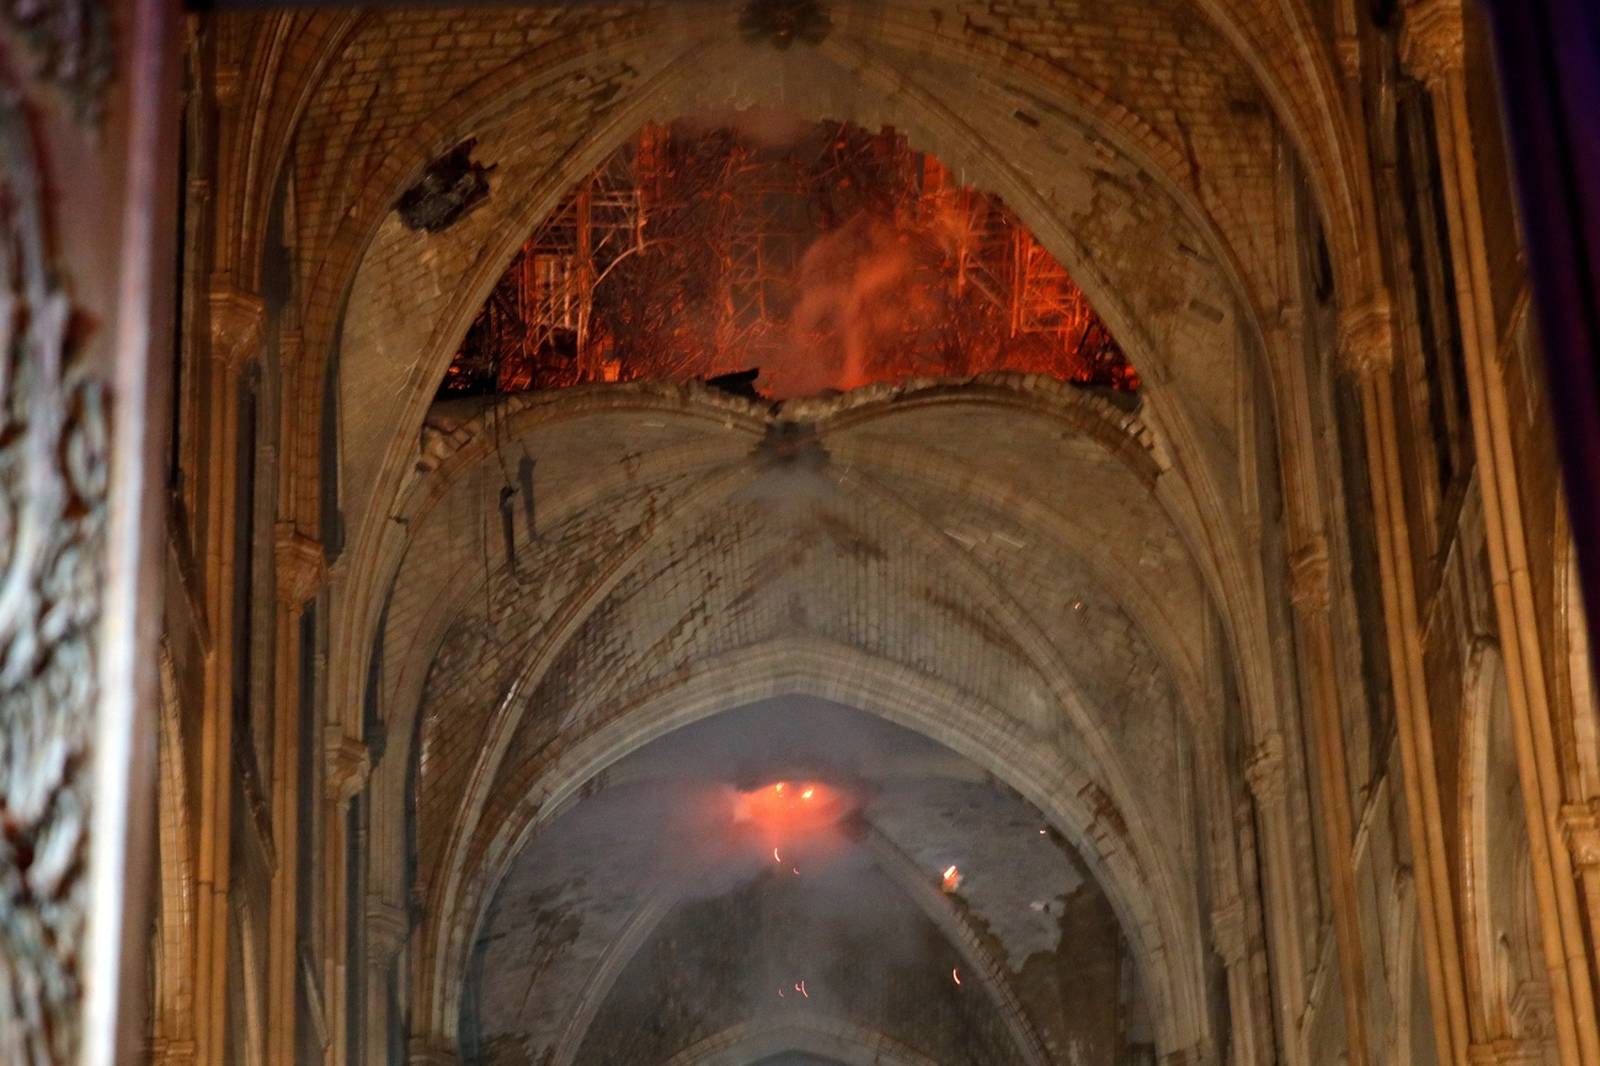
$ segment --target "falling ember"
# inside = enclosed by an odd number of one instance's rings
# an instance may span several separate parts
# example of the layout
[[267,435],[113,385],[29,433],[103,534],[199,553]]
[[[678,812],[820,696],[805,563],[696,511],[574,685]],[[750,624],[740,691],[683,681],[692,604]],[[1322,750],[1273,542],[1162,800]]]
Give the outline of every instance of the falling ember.
[[814,787],[807,787],[802,791],[801,796],[802,800],[809,801],[813,798],[815,791]]
[[800,992],[804,998],[809,999],[809,994],[806,988],[806,982],[803,980],[794,985],[795,990]]
[[778,847],[774,847],[772,852],[775,863],[782,863]]
[[960,886],[962,879],[962,875],[956,865],[952,864],[943,871],[941,887],[947,893],[956,891]]
[[962,984],[958,968],[952,968],[952,977],[955,983],[958,987]]

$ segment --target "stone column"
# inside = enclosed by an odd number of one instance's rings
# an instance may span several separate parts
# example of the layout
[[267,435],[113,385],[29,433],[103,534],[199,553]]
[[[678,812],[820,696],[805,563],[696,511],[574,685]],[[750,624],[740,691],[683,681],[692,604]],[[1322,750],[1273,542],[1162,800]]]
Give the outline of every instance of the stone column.
[[237,517],[238,404],[243,373],[259,355],[263,314],[261,297],[236,288],[227,277],[217,277],[208,294],[210,360],[205,405],[207,450],[203,472],[204,537],[201,556],[206,623],[213,640],[205,664],[199,791],[199,842],[197,868],[195,1026],[198,1062],[222,1062],[226,1017],[226,974],[233,745],[233,634],[244,621],[234,617],[235,545],[234,528]]
[[1507,402],[1498,358],[1499,338],[1495,320],[1465,76],[1464,30],[1461,0],[1414,0],[1406,8],[1402,42],[1404,63],[1427,85],[1432,103],[1452,259],[1496,616],[1506,674],[1544,950],[1562,1063],[1600,1066],[1600,1033],[1597,1028],[1592,979],[1577,890],[1558,819],[1565,791],[1556,750],[1539,634],[1539,619],[1528,574],[1527,549]]
[[1410,533],[1400,461],[1392,375],[1394,342],[1388,294],[1379,290],[1347,304],[1341,315],[1339,356],[1343,371],[1358,379],[1373,501],[1382,595],[1410,835],[1416,858],[1416,883],[1437,1048],[1442,1061],[1465,1066],[1468,1036],[1459,939],[1451,893],[1421,642],[1422,627],[1416,597]]
[[1313,744],[1331,878],[1330,895],[1342,987],[1347,1038],[1347,1066],[1364,1066],[1368,1060],[1367,989],[1353,851],[1354,845],[1344,730],[1339,698],[1336,655],[1330,615],[1329,566],[1326,541],[1320,532],[1311,535],[1290,557],[1290,595],[1302,632]]
[[1210,917],[1214,944],[1226,972],[1231,1034],[1233,1038],[1233,1062],[1241,1065],[1262,1062],[1262,1050],[1256,1046],[1254,1019],[1251,1012],[1252,980],[1249,964],[1249,932],[1246,910],[1242,899],[1236,895],[1213,911]]
[[346,863],[348,838],[347,817],[349,804],[366,786],[371,767],[368,750],[362,740],[347,735],[341,722],[328,722],[323,730],[324,783],[323,816],[327,831],[324,838],[324,905],[321,917],[325,929],[323,970],[325,975],[330,1053],[326,1061],[332,1066],[345,1063],[349,1020],[346,977],[348,970],[348,886],[355,873]]
[[300,791],[312,785],[299,780],[300,745],[310,740],[301,736],[300,677],[302,672],[300,630],[306,604],[314,598],[326,575],[322,545],[295,530],[292,523],[279,523],[276,528],[274,564],[276,583],[275,695],[273,777],[270,788],[273,830],[278,860],[274,870],[269,919],[270,940],[268,949],[266,1062],[274,1066],[295,1066],[295,1024],[299,934],[297,894],[301,828],[298,823]]
[[391,1031],[397,1021],[390,1016],[393,1004],[390,994],[390,984],[409,937],[409,920],[404,908],[396,906],[379,896],[369,892],[366,904],[366,942],[367,994],[365,1044],[365,1061],[376,1066],[386,1065]]
[[1296,309],[1285,308],[1273,344],[1284,353],[1278,393],[1283,411],[1277,421],[1285,520],[1289,549],[1289,590],[1300,640],[1305,715],[1309,722],[1311,783],[1321,798],[1316,807],[1331,869],[1330,898],[1340,974],[1347,1039],[1348,1066],[1365,1066],[1369,1056],[1365,962],[1354,863],[1354,838],[1337,655],[1330,606],[1329,552],[1323,501],[1330,498],[1332,472],[1326,469],[1318,430],[1328,424],[1325,401],[1311,385],[1302,317]]
[[1297,941],[1303,932],[1296,920],[1300,914],[1294,900],[1297,885],[1289,874],[1296,867],[1291,820],[1287,808],[1287,773],[1284,761],[1284,743],[1281,733],[1273,731],[1258,739],[1243,769],[1259,817],[1263,866],[1268,904],[1269,940],[1276,954],[1272,974],[1276,995],[1273,1005],[1283,1037],[1282,1045],[1285,1056],[1290,1064],[1308,1062],[1303,1025],[1306,1003],[1304,974],[1299,963],[1299,952],[1278,947]]

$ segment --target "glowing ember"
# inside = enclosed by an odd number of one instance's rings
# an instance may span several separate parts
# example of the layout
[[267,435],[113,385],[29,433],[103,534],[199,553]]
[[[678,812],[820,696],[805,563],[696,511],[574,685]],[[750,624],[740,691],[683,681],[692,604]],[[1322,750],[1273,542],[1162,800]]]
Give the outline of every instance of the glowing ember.
[[849,808],[849,797],[841,791],[818,782],[795,782],[783,781],[739,794],[735,797],[734,816],[737,821],[754,823],[768,835],[768,846],[774,841],[786,841],[794,834],[804,835],[834,824]]
[[781,864],[782,861],[777,847],[774,847],[772,852],[775,863]]
[[956,865],[952,864],[945,869],[942,876],[942,890],[948,893],[958,889],[962,880],[962,875]]
[[794,985],[795,990],[800,992],[804,998],[809,999],[809,994],[806,988],[806,982],[803,980]]
[[995,370],[1023,371],[1134,392],[1139,378],[1070,276],[998,198],[959,184],[937,160],[914,151],[892,128],[875,133],[835,122],[797,124],[789,138],[778,144],[735,126],[683,121],[646,127],[575,187],[525,245],[483,307],[441,385],[441,396],[551,389],[589,382],[696,379],[759,366],[761,389],[778,397],[922,376],[959,377]]
[[962,983],[959,974],[958,968],[952,968],[952,976],[954,983],[959,987]]

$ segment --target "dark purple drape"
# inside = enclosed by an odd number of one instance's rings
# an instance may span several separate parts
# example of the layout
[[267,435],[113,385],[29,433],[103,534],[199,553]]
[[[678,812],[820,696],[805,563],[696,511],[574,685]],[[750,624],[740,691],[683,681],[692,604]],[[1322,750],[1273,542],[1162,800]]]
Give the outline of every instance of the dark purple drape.
[[1552,406],[1591,633],[1590,645],[1600,677],[1600,640],[1594,633],[1600,621],[1600,0],[1479,0],[1488,14],[1493,32],[1502,102],[1513,161],[1534,301],[1546,356]]

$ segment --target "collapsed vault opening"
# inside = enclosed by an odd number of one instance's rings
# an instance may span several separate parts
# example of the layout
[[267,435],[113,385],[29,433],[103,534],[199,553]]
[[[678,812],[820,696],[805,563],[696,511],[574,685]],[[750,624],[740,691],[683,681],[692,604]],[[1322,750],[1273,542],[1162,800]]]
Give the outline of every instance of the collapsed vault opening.
[[[473,950],[462,1022],[465,1044],[483,1061],[548,1061],[559,1065],[668,1060],[727,1033],[839,1022],[934,1060],[1025,1066],[1067,1060],[1069,1046],[1106,1062],[1151,1046],[1153,1038],[1141,981],[1107,896],[1071,845],[1021,795],[935,741],[850,708],[810,698],[783,697],[718,715],[662,736],[604,769],[520,851],[495,895]],[[797,824],[784,809],[756,815],[752,833],[745,781],[793,777],[797,768],[823,788],[846,794],[838,822]],[[797,836],[780,844],[783,862],[772,861],[773,833]],[[958,861],[966,876],[953,886],[942,872]]]
[[524,245],[474,321],[441,384],[440,397],[532,391],[605,381],[717,379],[736,374],[739,387],[777,398],[914,378],[965,377],[989,371],[1035,372],[1083,385],[1135,393],[1139,376],[1070,276],[1000,199],[974,189],[890,127],[872,133],[849,123],[802,121],[777,112],[745,111],[647,125],[577,184]]

